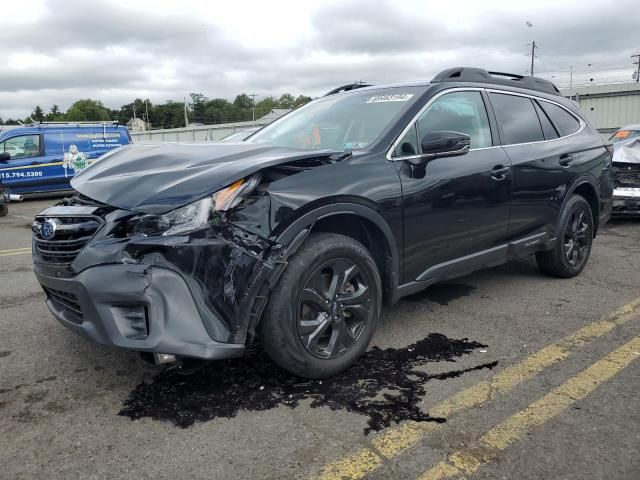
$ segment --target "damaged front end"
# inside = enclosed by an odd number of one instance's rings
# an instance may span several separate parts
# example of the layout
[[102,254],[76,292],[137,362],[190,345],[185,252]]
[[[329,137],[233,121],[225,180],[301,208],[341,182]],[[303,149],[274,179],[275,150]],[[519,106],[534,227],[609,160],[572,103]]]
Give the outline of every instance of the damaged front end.
[[640,215],[640,142],[637,138],[631,140],[614,144],[614,148],[612,168],[612,173],[614,181],[613,208],[612,214],[617,215]]
[[[317,165],[333,161],[332,152],[303,152],[251,147],[240,159],[240,146],[208,146],[195,148],[196,156],[192,147],[166,145],[161,156],[157,147],[131,147],[112,154],[75,178],[72,184],[80,193],[40,213],[33,224],[33,253],[35,274],[47,295],[47,305],[57,319],[67,327],[96,342],[126,349],[163,355],[164,359],[189,357],[210,360],[242,355],[248,337],[252,338],[270,291],[282,272],[288,257],[303,240],[306,230],[284,246],[269,236],[287,208],[273,209],[268,188],[270,183]],[[183,159],[182,170],[159,168],[167,159],[165,155]],[[190,186],[202,193],[207,185],[214,185],[215,191],[195,196]]]
[[[47,304],[54,315],[67,327],[99,343],[135,350],[209,359],[227,358],[242,354],[250,319],[259,315],[263,306],[261,291],[266,290],[278,269],[281,247],[223,221],[212,222],[209,227],[184,235],[160,236],[126,235],[126,227],[135,217],[134,213],[98,205],[78,204],[79,196],[41,212],[34,223],[33,251],[36,275],[47,295]],[[46,239],[52,227],[58,233],[54,239]]]
[[68,328],[99,343],[145,352],[158,352],[179,357],[218,359],[240,356],[243,352],[248,332],[252,333],[264,306],[268,291],[284,266],[285,250],[282,246],[229,223],[224,211],[215,211],[205,220],[206,226],[189,232],[164,235],[151,231],[152,218],[101,204],[78,195],[40,213],[34,222],[33,253],[36,275],[47,295],[47,304],[54,315]]
[[613,215],[640,215],[640,164],[614,162],[612,171],[614,180]]

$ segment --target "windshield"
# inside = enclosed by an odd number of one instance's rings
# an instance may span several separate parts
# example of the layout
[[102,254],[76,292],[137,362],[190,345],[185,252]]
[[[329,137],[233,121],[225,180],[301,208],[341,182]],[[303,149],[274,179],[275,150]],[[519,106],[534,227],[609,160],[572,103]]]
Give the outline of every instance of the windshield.
[[264,143],[284,147],[304,149],[360,149],[368,146],[423,93],[423,87],[396,87],[376,90],[358,91],[321,98],[306,105],[267,126],[246,141],[250,143]]
[[608,139],[614,143],[623,140],[628,140],[628,139],[640,137],[640,130],[619,130]]

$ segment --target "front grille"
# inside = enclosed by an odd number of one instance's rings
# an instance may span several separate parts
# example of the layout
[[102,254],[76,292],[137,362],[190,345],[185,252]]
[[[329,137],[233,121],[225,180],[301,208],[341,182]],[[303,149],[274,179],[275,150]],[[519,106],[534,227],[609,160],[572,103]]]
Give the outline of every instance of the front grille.
[[83,314],[81,306],[75,294],[61,291],[49,288],[45,288],[46,292],[51,300],[58,305],[70,312],[74,316],[80,320],[83,318]]
[[[58,216],[54,217],[43,216],[37,217],[33,225],[34,239],[34,256],[38,261],[55,264],[70,264],[102,225],[101,219],[93,216]],[[47,222],[55,224],[55,232],[53,236],[47,239],[43,238],[43,226]]]

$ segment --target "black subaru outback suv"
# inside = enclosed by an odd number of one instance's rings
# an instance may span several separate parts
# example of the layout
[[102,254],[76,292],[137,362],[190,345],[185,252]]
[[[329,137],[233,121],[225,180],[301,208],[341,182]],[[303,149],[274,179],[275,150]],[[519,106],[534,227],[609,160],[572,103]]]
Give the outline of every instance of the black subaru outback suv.
[[429,83],[342,87],[283,117],[239,143],[129,145],[113,151],[71,181],[78,194],[38,214],[33,225],[33,254],[36,276],[44,288],[50,310],[65,326],[99,343],[154,354],[158,362],[189,358],[218,359],[239,356],[255,335],[277,364],[303,377],[325,377],[345,369],[365,351],[377,327],[383,302],[391,303],[437,282],[534,254],[542,272],[558,277],[573,277],[585,267],[597,229],[608,219],[612,208],[611,152],[574,104],[561,96],[554,84],[538,78],[499,74],[473,68],[453,68],[440,73]]

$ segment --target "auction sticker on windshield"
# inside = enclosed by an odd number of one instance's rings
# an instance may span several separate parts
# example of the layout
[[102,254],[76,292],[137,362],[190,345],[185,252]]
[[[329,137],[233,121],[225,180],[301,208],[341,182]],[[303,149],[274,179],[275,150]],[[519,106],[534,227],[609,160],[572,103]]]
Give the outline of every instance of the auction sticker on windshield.
[[366,103],[372,103],[393,102],[405,102],[409,100],[414,94],[395,94],[393,95],[382,95],[374,96],[368,99]]

